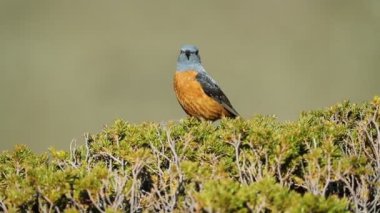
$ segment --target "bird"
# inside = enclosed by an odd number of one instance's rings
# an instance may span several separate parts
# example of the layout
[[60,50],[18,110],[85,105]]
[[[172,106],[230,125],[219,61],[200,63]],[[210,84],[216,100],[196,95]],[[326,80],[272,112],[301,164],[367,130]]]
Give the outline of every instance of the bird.
[[218,85],[216,81],[208,74],[202,65],[198,48],[194,45],[183,45],[180,50],[180,53],[177,60],[177,66],[173,81],[174,90],[179,103],[183,109],[189,116],[197,118],[199,120],[215,121],[224,117],[235,118],[239,116],[239,114],[234,108],[227,97]]

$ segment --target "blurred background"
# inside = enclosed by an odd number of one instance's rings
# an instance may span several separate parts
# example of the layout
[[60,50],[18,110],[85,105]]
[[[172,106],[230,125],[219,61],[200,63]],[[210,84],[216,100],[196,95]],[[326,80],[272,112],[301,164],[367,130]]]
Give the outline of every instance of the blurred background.
[[258,114],[276,114],[280,120],[295,120],[302,111],[326,107],[346,99],[358,102],[369,100],[375,95],[380,95],[380,0],[323,0],[307,1],[301,0],[219,1],[215,2],[198,0],[184,1],[79,1],[1,0],[0,8],[0,150],[9,149],[16,144],[27,144],[36,152],[46,151],[49,146],[67,150],[72,139],[82,142],[84,132],[97,133],[105,125],[118,118],[133,122],[178,120],[186,116],[177,102],[172,87],[172,79],[180,46],[184,44],[196,44],[200,49],[203,64],[208,72],[216,79],[235,107],[245,119]]

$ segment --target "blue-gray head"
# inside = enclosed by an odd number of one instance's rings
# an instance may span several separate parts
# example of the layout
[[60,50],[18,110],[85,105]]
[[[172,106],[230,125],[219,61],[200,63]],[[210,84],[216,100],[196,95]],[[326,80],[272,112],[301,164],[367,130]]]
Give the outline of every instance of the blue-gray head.
[[193,45],[185,45],[181,47],[179,57],[178,55],[177,64],[177,71],[182,71],[192,69],[198,71],[204,70],[201,64],[201,60],[199,55],[199,51],[197,47]]

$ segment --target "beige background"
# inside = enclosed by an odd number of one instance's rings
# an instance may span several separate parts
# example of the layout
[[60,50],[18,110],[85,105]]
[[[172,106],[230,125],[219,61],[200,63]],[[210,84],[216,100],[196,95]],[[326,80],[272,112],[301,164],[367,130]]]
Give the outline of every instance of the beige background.
[[185,117],[172,92],[172,78],[180,45],[188,43],[196,44],[199,48],[205,68],[219,83],[235,107],[247,119],[256,114],[275,114],[282,120],[294,120],[302,110],[316,109],[331,105],[346,98],[356,102],[367,100],[380,93],[380,0],[317,0],[207,1],[196,0],[184,1],[80,1],[76,0],[60,1],[1,0],[0,8],[0,150],[12,148],[16,143],[28,144],[35,151],[45,151],[50,145],[65,150],[73,138],[83,141],[83,132],[99,132],[103,125],[110,123],[118,117],[132,122],[176,120]]

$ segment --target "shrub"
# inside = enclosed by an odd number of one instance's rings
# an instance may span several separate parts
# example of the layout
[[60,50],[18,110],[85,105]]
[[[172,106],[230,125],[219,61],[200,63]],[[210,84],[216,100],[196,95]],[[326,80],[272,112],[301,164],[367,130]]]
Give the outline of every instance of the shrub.
[[272,116],[257,116],[251,119],[224,119],[216,124],[189,119],[164,124],[150,123],[134,124],[118,120],[98,134],[85,135],[85,144],[79,146],[73,141],[68,152],[51,149],[45,154],[34,154],[26,146],[18,145],[11,151],[0,153],[0,210],[6,212],[22,211],[75,212],[138,212],[142,211],[183,212],[339,212],[352,211],[375,212],[380,210],[380,97],[375,97],[371,102],[356,104],[346,101],[326,109],[302,113],[296,122],[281,122]]

